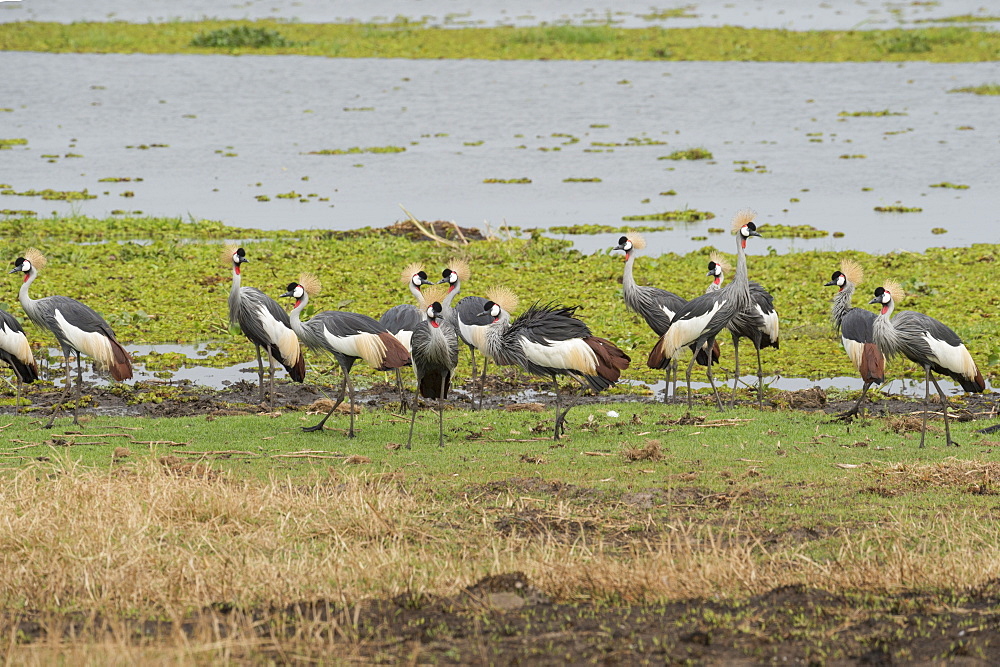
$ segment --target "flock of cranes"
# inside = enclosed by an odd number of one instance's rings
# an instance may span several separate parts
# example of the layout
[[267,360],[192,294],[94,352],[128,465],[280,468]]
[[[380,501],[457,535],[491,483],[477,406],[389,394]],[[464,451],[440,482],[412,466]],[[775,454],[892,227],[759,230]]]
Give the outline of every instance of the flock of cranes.
[[[342,383],[335,404],[318,423],[302,430],[319,432],[348,393],[351,406],[348,437],[354,437],[354,387],[349,374],[358,359],[381,371],[396,370],[403,408],[407,405],[399,369],[412,364],[420,397],[438,401],[439,445],[443,446],[443,401],[447,398],[458,361],[459,342],[469,347],[476,380],[475,351],[481,353],[483,368],[478,380],[479,407],[483,400],[488,360],[552,380],[555,391],[554,439],[563,434],[567,407],[561,410],[558,377],[565,374],[596,393],[615,384],[632,359],[609,340],[594,335],[571,307],[536,303],[512,320],[519,299],[509,290],[498,286],[482,296],[467,296],[454,303],[470,271],[465,261],[453,260],[435,283],[418,263],[408,266],[401,275],[416,303],[393,306],[378,320],[363,314],[324,310],[303,323],[301,313],[322,287],[315,277],[305,273],[280,296],[295,300],[290,313],[259,289],[242,286],[242,266],[249,261],[243,248],[226,246],[221,260],[233,270],[228,304],[229,319],[256,348],[260,402],[266,400],[262,349],[268,356],[268,401],[273,403],[275,363],[284,367],[293,381],[303,382],[306,368],[302,346],[333,356],[342,371]],[[691,375],[694,364],[704,365],[719,410],[724,409],[711,369],[721,358],[716,338],[725,330],[732,335],[736,373],[730,405],[734,404],[739,380],[739,340],[746,337],[757,351],[758,404],[763,405],[762,349],[779,346],[779,324],[771,294],[749,278],[745,244],[759,236],[752,211],[742,210],[735,215],[731,229],[737,237],[737,264],[730,283],[722,284],[730,268],[720,255],[713,254],[707,268],[712,281],[705,292],[689,300],[663,289],[637,285],[633,275],[636,253],[646,245],[639,235],[622,236],[614,249],[625,253],[623,296],[627,308],[642,317],[659,338],[647,357],[648,367],[667,371],[663,400],[667,400],[672,374],[675,398],[678,354],[686,348],[692,351],[686,374],[688,407],[692,406]],[[969,392],[984,392],[986,383],[960,338],[940,321],[914,311],[893,312],[904,294],[897,284],[888,282],[876,289],[870,303],[881,306],[879,314],[852,306],[852,295],[864,276],[860,265],[847,259],[825,285],[838,287],[831,313],[845,350],[865,385],[855,406],[839,417],[849,419],[859,412],[870,386],[884,382],[886,358],[903,355],[925,370],[925,406],[920,447],[924,446],[931,382],[935,385],[944,407],[946,442],[951,445],[947,398],[933,374],[948,376]],[[64,295],[32,300],[27,291],[47,262],[40,252],[31,248],[15,260],[11,273],[24,273],[18,299],[29,319],[54,335],[62,351],[66,373],[65,389],[46,426],[50,428],[73,387],[70,357],[76,356],[77,377],[73,419],[77,424],[82,380],[81,353],[94,358],[96,368],[120,382],[132,377],[132,360],[105,320],[89,307]],[[0,358],[14,369],[20,398],[21,382],[35,382],[39,373],[26,337],[16,318],[0,310]],[[414,399],[407,446],[411,446],[418,401]]]

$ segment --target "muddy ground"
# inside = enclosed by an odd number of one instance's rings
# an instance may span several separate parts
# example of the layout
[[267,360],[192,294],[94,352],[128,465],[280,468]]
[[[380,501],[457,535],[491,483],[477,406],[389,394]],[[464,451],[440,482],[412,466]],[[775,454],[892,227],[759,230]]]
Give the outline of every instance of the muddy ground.
[[[277,378],[273,404],[260,401],[260,392],[255,378],[236,382],[220,390],[187,382],[143,381],[117,386],[84,384],[80,415],[176,417],[236,415],[278,411],[324,409],[324,402],[337,397],[339,383],[335,378],[328,385],[300,384]],[[554,399],[551,383],[526,376],[508,373],[504,376],[488,376],[483,406],[488,409],[551,409]],[[763,408],[773,410],[790,409],[839,415],[854,407],[858,392],[837,392],[832,396],[820,387],[796,391],[767,390]],[[590,394],[563,382],[561,404],[588,405],[615,402],[662,403],[662,395],[614,393]],[[987,420],[997,416],[997,398],[992,395],[968,394],[951,405],[951,413],[958,421]],[[384,381],[377,381],[369,386],[357,389],[356,401],[362,410],[401,406],[397,386]],[[875,417],[913,413],[922,409],[923,400],[896,395],[880,395],[876,404],[866,401],[868,414]],[[25,386],[24,396],[32,402],[25,412],[45,414],[62,399],[61,380],[55,387],[48,383]],[[467,379],[454,384],[445,408],[470,409],[479,401],[479,385]],[[714,403],[708,390],[695,394],[695,408],[713,410]],[[741,389],[738,404],[756,406],[756,391]],[[13,392],[8,391],[10,404],[0,407],[0,414],[13,412]],[[412,387],[407,385],[407,400],[412,402]],[[681,388],[677,401],[683,403],[686,395]],[[568,426],[572,426],[574,413],[570,412]],[[938,404],[937,395],[931,395],[932,404]],[[728,401],[728,390],[722,392],[723,400]]]
[[371,600],[346,609],[323,600],[296,603],[283,609],[240,609],[222,600],[181,622],[107,620],[83,615],[51,616],[28,611],[0,619],[0,631],[23,642],[52,641],[56,636],[122,637],[125,630],[147,642],[162,638],[231,638],[230,659],[287,661],[290,648],[298,658],[309,661],[296,640],[310,639],[320,660],[339,659],[367,664],[553,665],[558,664],[861,664],[926,663],[989,664],[1000,655],[1000,580],[991,580],[977,590],[891,596],[863,601],[804,586],[780,587],[740,601],[694,599],[662,604],[604,605],[552,602],[520,572],[489,576],[452,597],[404,595],[391,599]]

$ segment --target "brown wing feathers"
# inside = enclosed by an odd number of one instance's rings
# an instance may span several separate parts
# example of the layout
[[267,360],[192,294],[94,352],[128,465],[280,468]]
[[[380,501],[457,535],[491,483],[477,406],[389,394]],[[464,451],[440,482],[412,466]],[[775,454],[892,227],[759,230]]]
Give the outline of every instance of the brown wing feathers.
[[122,381],[133,378],[132,361],[130,355],[120,343],[113,338],[107,338],[111,345],[113,358],[109,368],[112,378],[117,381]]
[[596,370],[599,376],[612,383],[619,381],[621,372],[629,367],[630,357],[608,340],[594,336],[583,339],[585,343],[593,350],[598,360]]
[[410,355],[406,347],[401,344],[397,338],[390,333],[386,332],[381,332],[377,334],[385,347],[385,353],[381,364],[376,370],[385,371],[402,367],[410,362]]

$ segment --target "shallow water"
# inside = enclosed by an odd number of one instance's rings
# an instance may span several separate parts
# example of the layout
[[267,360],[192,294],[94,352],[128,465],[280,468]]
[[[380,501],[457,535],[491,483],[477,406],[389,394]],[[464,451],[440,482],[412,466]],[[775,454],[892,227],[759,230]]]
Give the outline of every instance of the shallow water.
[[[15,190],[86,190],[97,199],[67,202],[12,195],[0,196],[0,208],[104,216],[117,209],[153,215],[217,219],[234,225],[266,229],[379,227],[403,218],[400,203],[422,219],[454,220],[464,226],[511,224],[525,228],[583,224],[654,225],[658,222],[622,222],[623,216],[692,208],[716,213],[716,220],[649,233],[650,252],[684,252],[715,244],[730,252],[729,235],[706,234],[707,227],[726,227],[734,211],[750,205],[761,213],[757,222],[815,226],[844,238],[769,240],[753,251],[856,248],[874,252],[998,241],[1000,194],[995,185],[999,98],[947,93],[951,88],[1000,80],[1000,63],[948,64],[844,64],[423,61],[281,57],[0,54],[0,67],[5,73],[1,138],[26,138],[29,144],[3,151],[4,182]],[[702,146],[715,154],[712,161],[659,160],[673,151]],[[384,147],[405,147],[401,153],[310,155],[309,150]],[[584,251],[612,246],[616,233],[573,238]],[[923,213],[884,214],[872,209],[897,202]],[[840,112],[888,110],[899,116],[843,117]],[[531,184],[487,184],[484,179],[531,178]],[[944,182],[970,186],[964,190],[929,187]],[[601,178],[601,183],[563,182],[568,178]],[[128,182],[100,182],[106,178],[142,178]]]
[[[876,1],[830,2],[822,0],[718,0],[654,4],[647,0],[607,0],[582,4],[574,0],[499,0],[492,2],[474,2],[470,0],[243,0],[173,0],[168,3],[157,0],[17,0],[0,3],[0,21],[115,21],[138,22],[190,21],[208,18],[231,19],[273,19],[306,22],[386,21],[398,17],[424,21],[433,26],[460,26],[535,25],[540,23],[613,24],[625,27],[661,26],[678,27],[734,25],[762,28],[781,28],[797,30],[890,28],[924,25],[917,22],[959,15],[990,15],[982,0],[938,0],[934,2],[882,2]],[[657,18],[658,11],[687,8],[683,18]]]

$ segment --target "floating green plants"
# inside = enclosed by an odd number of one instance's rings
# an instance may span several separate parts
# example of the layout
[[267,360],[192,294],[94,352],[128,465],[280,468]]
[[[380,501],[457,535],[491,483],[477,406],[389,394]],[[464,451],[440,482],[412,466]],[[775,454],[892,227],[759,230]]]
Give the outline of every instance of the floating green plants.
[[970,186],[963,184],[956,184],[948,182],[940,182],[942,183],[932,184],[929,186],[933,188],[938,188],[955,189],[960,190],[969,189]]
[[463,145],[472,147],[476,146],[480,146],[484,144],[484,140],[476,140],[478,141],[473,141],[463,142]]
[[10,149],[14,146],[22,146],[28,144],[28,140],[24,138],[18,138],[4,139],[0,138],[0,150]]
[[820,230],[810,225],[793,225],[771,224],[764,224],[758,227],[758,231],[766,238],[820,238],[828,236],[829,232],[824,230]]
[[897,205],[883,206],[878,206],[874,207],[875,212],[898,213],[913,213],[922,212],[922,208],[916,207],[907,207],[896,204]]
[[114,183],[131,182],[142,182],[144,179],[141,177],[106,177],[98,180],[98,182],[110,182]]
[[840,117],[874,117],[897,116],[906,116],[906,112],[895,112],[887,109],[871,111],[871,110],[849,112],[847,111],[842,111],[837,115]]
[[931,233],[937,235],[943,234],[947,233],[947,229],[940,227],[936,227],[931,229]]
[[695,209],[685,209],[683,210],[667,211],[659,213],[629,216],[623,216],[621,220],[630,221],[657,220],[664,221],[697,222],[714,218],[715,214],[710,212],[694,210]]
[[699,147],[675,151],[668,155],[659,157],[660,160],[695,160],[712,159],[713,155],[709,150]]
[[661,196],[676,196],[677,194],[676,190],[670,189],[672,190],[663,191],[658,194]]
[[571,177],[563,179],[563,182],[568,183],[598,183],[603,182],[601,178],[594,177],[590,178],[583,178]]
[[522,177],[523,178],[506,179],[488,178],[483,180],[483,183],[512,184],[529,184],[532,182],[530,178]]
[[201,33],[191,39],[190,46],[198,48],[244,49],[277,48],[285,48],[294,46],[295,42],[285,38],[282,34],[275,30],[245,25],[237,25]]
[[868,155],[860,154],[842,154],[838,155],[839,159],[866,159]]
[[994,83],[975,86],[958,88],[947,91],[950,93],[966,93],[978,95],[993,96],[1000,95],[1000,84]]
[[18,192],[13,189],[4,189],[0,191],[0,195],[10,195],[36,197],[40,197],[44,200],[59,201],[84,200],[95,199],[98,196],[89,194],[87,189],[80,191],[59,191],[50,189],[38,190],[30,190]]
[[150,144],[130,145],[126,145],[125,148],[129,149],[148,150],[154,148],[165,148],[170,146],[168,144],[156,143],[152,143]]
[[357,147],[352,147],[345,149],[324,149],[306,152],[310,155],[336,155],[359,154],[369,153],[374,154],[387,154],[406,152],[406,147],[391,146]]

